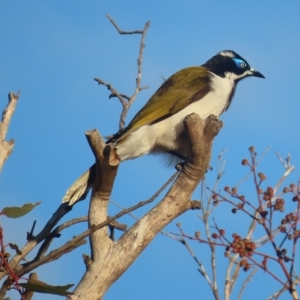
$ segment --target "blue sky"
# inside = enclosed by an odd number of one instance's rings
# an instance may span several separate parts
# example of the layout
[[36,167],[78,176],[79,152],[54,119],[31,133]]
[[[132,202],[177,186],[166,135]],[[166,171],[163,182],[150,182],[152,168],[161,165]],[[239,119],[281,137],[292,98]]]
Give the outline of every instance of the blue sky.
[[[254,78],[244,80],[239,85],[231,107],[222,117],[225,126],[215,140],[211,165],[215,167],[217,155],[224,149],[229,149],[226,153],[226,171],[222,185],[233,185],[247,173],[240,164],[241,159],[248,155],[247,148],[253,144],[261,154],[267,146],[273,146],[262,164],[272,186],[284,171],[274,154],[276,150],[284,157],[290,152],[293,164],[300,166],[298,130],[300,123],[299,115],[300,23],[299,14],[300,4],[296,1],[249,2],[191,1],[35,1],[1,1],[0,8],[0,103],[1,112],[6,104],[8,91],[21,91],[21,96],[9,130],[8,138],[14,138],[16,145],[0,176],[1,206],[20,205],[24,203],[42,201],[41,205],[27,216],[16,221],[1,218],[0,222],[4,228],[7,242],[16,242],[21,246],[25,243],[26,231],[30,231],[32,220],[37,219],[37,232],[57,208],[66,189],[94,160],[84,136],[84,131],[97,127],[104,136],[113,133],[118,129],[120,106],[116,99],[108,99],[108,89],[97,85],[93,78],[98,77],[113,84],[121,93],[132,94],[135,86],[136,62],[140,36],[119,36],[105,16],[108,12],[124,30],[142,29],[146,21],[151,20],[151,25],[147,35],[143,66],[142,85],[149,85],[149,90],[142,91],[128,114],[127,123],[157,89],[164,78],[187,66],[200,65],[221,50],[232,49],[241,55],[256,69],[265,75],[265,80]],[[158,236],[120,280],[113,285],[104,299],[199,299],[204,292],[206,299],[213,299],[207,285],[197,271],[197,266],[181,245],[163,236]],[[165,168],[160,158],[148,156],[121,164],[112,199],[121,205],[127,207],[152,196],[173,172],[172,168]],[[37,270],[41,280],[55,284],[77,283],[84,271],[81,254],[90,252],[87,246],[82,247],[55,263]],[[191,235],[201,226],[196,212],[189,212],[177,219]],[[250,299],[259,293],[264,299],[277,289],[265,291],[262,285],[257,289],[248,288],[245,299]],[[218,222],[229,229],[244,220],[216,215]],[[88,202],[84,201],[75,207],[69,218],[87,214]],[[83,229],[85,225],[79,225],[53,244],[57,246]],[[205,246],[193,244],[194,251],[203,261],[207,261]],[[217,174],[213,171],[206,176],[212,183]],[[297,170],[290,179],[297,182],[299,175]],[[165,231],[177,231],[172,223]],[[127,216],[121,221],[131,224],[132,220]],[[271,284],[275,283],[264,274],[263,279]],[[35,299],[52,299],[55,297],[37,296]],[[140,217],[146,211],[142,209],[135,214]],[[227,262],[220,258],[221,269]],[[112,206],[110,215],[118,211]],[[199,189],[194,196],[199,198]],[[220,285],[223,278],[220,270]],[[259,284],[254,280],[253,287]]]

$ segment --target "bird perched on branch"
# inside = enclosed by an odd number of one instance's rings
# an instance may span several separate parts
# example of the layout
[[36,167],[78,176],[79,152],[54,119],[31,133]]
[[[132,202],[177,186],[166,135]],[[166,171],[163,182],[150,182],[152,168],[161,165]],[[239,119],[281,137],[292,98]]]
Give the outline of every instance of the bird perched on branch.
[[[188,67],[179,71],[166,80],[145,105],[136,115],[125,129],[120,131],[111,139],[107,142],[114,142],[116,153],[120,161],[129,160],[150,153],[162,153],[169,154],[180,159],[184,160],[188,152],[189,144],[184,134],[183,119],[188,115],[192,113],[197,113],[203,120],[212,114],[218,117],[229,108],[234,95],[237,83],[242,79],[251,76],[265,78],[262,74],[250,67],[249,63],[239,55],[233,51],[226,50],[218,53],[201,66]],[[67,202],[71,205],[77,201],[84,199],[92,185],[95,174],[95,164],[77,180],[68,190],[62,201]]]

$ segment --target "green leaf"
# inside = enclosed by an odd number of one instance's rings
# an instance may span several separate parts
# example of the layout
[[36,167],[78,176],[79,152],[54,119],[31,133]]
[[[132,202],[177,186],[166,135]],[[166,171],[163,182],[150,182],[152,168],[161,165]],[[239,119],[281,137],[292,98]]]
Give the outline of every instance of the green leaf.
[[40,204],[42,202],[39,202],[35,203],[27,203],[20,207],[15,206],[13,207],[6,207],[1,210],[0,215],[4,215],[8,217],[9,218],[18,218],[25,215],[30,212],[33,208]]
[[55,286],[49,285],[41,281],[37,280],[29,279],[27,283],[19,283],[19,287],[20,286],[27,289],[28,290],[40,293],[44,293],[49,294],[64,296],[72,295],[74,293],[70,292],[66,291],[74,285],[75,284],[70,284],[63,286]]

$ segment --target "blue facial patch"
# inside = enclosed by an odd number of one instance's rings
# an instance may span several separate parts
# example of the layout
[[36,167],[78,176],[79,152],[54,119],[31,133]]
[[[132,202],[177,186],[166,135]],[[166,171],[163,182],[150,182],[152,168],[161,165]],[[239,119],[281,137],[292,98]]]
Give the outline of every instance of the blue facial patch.
[[246,62],[243,60],[239,58],[232,58],[234,62],[235,62],[237,67],[240,69],[246,69],[248,67]]

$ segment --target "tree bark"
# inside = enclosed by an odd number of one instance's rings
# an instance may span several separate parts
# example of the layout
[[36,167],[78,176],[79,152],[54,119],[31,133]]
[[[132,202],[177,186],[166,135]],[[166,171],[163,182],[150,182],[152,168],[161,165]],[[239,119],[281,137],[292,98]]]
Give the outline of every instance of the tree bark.
[[[195,202],[190,200],[193,192],[205,174],[209,165],[213,140],[220,130],[222,126],[222,122],[218,120],[215,116],[211,116],[205,120],[200,119],[199,115],[193,114],[186,117],[184,123],[187,136],[190,143],[190,150],[186,161],[182,171],[177,178],[165,197],[152,209],[121,236],[119,240],[114,242],[109,238],[107,230],[105,227],[93,233],[90,238],[91,246],[91,262],[87,265],[87,269],[85,273],[70,299],[84,299],[95,300],[101,299],[110,286],[121,276],[161,230],[174,219],[188,210],[194,208]],[[96,131],[89,133],[88,139],[96,159],[97,169],[97,179],[94,185],[90,203],[89,216],[89,227],[93,226],[107,220],[107,212],[108,202],[113,186],[114,179],[116,175],[118,166],[109,164],[113,155],[113,148],[105,145]]]

